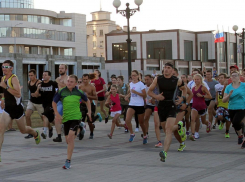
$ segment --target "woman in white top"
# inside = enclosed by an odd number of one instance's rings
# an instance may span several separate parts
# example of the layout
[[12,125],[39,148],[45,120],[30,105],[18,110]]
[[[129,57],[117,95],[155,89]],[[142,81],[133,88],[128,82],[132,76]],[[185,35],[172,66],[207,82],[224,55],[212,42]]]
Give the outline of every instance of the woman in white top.
[[130,132],[130,137],[129,142],[131,142],[134,140],[135,136],[135,135],[133,132],[131,121],[134,114],[137,114],[140,125],[143,132],[143,144],[146,144],[147,142],[146,129],[145,130],[144,119],[144,115],[145,111],[144,104],[144,100],[146,97],[145,85],[140,81],[139,80],[139,73],[137,70],[133,70],[131,74],[132,80],[132,81],[130,84],[130,91],[129,96],[128,94],[125,98],[126,101],[130,97],[129,107],[128,107],[126,119],[126,125],[127,125]]

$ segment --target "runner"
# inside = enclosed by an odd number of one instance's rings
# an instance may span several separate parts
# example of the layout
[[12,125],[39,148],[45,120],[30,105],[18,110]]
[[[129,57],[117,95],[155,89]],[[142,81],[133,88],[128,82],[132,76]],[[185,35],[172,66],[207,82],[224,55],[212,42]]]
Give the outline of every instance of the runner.
[[[90,107],[92,112],[91,115],[92,120],[91,121],[88,117],[87,120],[89,127],[90,131],[90,135],[89,139],[93,139],[94,135],[93,130],[94,132],[95,125],[93,124],[99,117],[101,122],[102,121],[102,117],[101,117],[100,113],[96,113],[98,114],[95,116],[96,108],[94,102],[93,104],[93,100],[97,100],[98,97],[97,96],[96,91],[94,86],[90,84],[90,78],[89,74],[84,74],[82,77],[82,83],[79,87],[79,89],[86,93],[88,98],[90,101],[91,105]],[[81,103],[80,108],[80,109],[82,113],[82,122],[85,122],[87,115],[88,109],[85,103]],[[83,137],[83,135],[80,131],[79,136],[80,141]]]
[[206,124],[207,126],[206,132],[209,133],[211,130],[211,123],[207,121],[206,120],[206,115],[207,107],[205,103],[205,99],[211,99],[212,97],[210,93],[206,87],[205,87],[202,76],[199,74],[194,75],[195,85],[192,89],[193,95],[193,101],[191,115],[191,130],[192,134],[190,136],[190,140],[195,141],[195,128],[196,122],[198,122],[200,116],[205,116],[202,119],[203,124]]
[[35,140],[36,144],[39,144],[41,139],[40,140],[40,135],[38,130],[34,130],[30,127],[26,125],[25,121],[24,110],[21,101],[21,90],[19,82],[17,76],[12,73],[14,67],[14,63],[10,60],[5,60],[2,65],[2,70],[4,75],[5,75],[2,79],[0,83],[0,87],[4,88],[3,89],[4,98],[2,98],[2,101],[5,101],[5,107],[0,122],[0,163],[1,161],[1,150],[4,138],[4,133],[11,120],[15,119],[18,127],[21,133],[24,134],[29,134],[33,135]]
[[129,142],[131,142],[134,140],[135,136],[135,135],[133,132],[131,121],[134,114],[138,116],[138,118],[141,128],[143,132],[144,137],[143,138],[143,144],[147,144],[148,141],[147,140],[146,130],[144,122],[144,115],[145,111],[144,106],[144,99],[146,96],[145,85],[140,81],[139,80],[139,73],[137,70],[133,70],[131,73],[132,81],[130,84],[130,92],[125,98],[125,100],[128,100],[129,96],[130,98],[129,107],[127,111],[126,120],[126,125],[127,125],[130,132],[130,137]]
[[229,116],[228,107],[229,102],[223,103],[222,99],[223,99],[222,91],[224,87],[224,83],[226,82],[227,75],[225,73],[221,73],[219,76],[219,84],[215,85],[216,97],[216,101],[217,109],[216,113],[217,113],[215,117],[217,121],[220,121],[219,129],[222,130],[224,125],[224,123],[226,123],[226,127],[225,138],[229,138],[230,137],[229,133],[229,129],[231,124]]
[[[51,80],[50,81],[51,76],[51,72],[49,71],[44,71],[43,74],[43,80],[40,84],[39,83],[36,91],[33,95],[37,97],[37,96],[41,95],[44,111],[42,114],[42,118],[44,122],[44,126],[43,131],[41,135],[44,138],[42,139],[46,139],[47,137],[47,131],[49,128],[49,137],[50,139],[53,135],[53,129],[50,124],[54,122],[54,112],[52,106],[52,101],[57,89],[58,89],[58,83]],[[62,142],[62,139],[61,140]]]
[[[176,91],[178,87],[182,92],[183,90],[182,96],[186,98],[186,88],[184,85],[183,81],[174,76],[172,76],[173,72],[173,68],[174,68],[172,63],[166,63],[164,67],[164,74],[155,78],[148,91],[149,96],[150,96],[159,101],[158,106],[158,112],[160,120],[160,122],[166,122],[165,128],[166,134],[166,136],[164,142],[164,146],[163,150],[159,154],[161,158],[160,161],[165,162],[167,155],[172,139],[173,127],[175,126],[176,116],[176,107],[175,105]],[[153,91],[157,86],[158,85],[159,87],[159,93],[161,93],[157,95],[153,93]],[[185,103],[183,103],[181,109],[185,109],[186,107]],[[179,130],[182,130],[182,126],[180,126]]]
[[[59,90],[60,89],[66,86],[67,80],[68,79],[67,72],[68,66],[65,64],[60,64],[59,67],[59,71],[60,77],[56,78],[56,81],[58,85]],[[62,129],[62,125],[59,122],[55,121],[55,126],[57,133],[58,136],[52,140],[55,142],[62,142],[61,133]],[[61,101],[57,104],[59,113],[62,117],[63,113],[63,106]]]
[[109,107],[111,112],[112,122],[111,130],[110,134],[106,135],[111,139],[115,128],[115,124],[117,126],[124,127],[126,130],[127,128],[126,124],[121,124],[118,122],[118,118],[120,117],[122,109],[120,104],[120,100],[119,95],[117,92],[117,87],[116,85],[112,85],[110,90],[110,94],[107,99],[105,105]]
[[[232,65],[234,66],[230,66],[230,76],[234,71],[238,71],[239,73],[239,69],[237,65]],[[240,76],[239,75],[240,79],[241,82],[245,82],[245,78],[241,75]],[[231,76],[228,80],[228,84],[231,84],[233,82]]]
[[[67,82],[67,86],[59,90],[59,91],[55,96],[53,100],[52,104],[55,114],[56,121],[57,121],[61,123],[61,120],[64,125],[64,129],[66,141],[68,145],[67,150],[67,157],[64,167],[63,165],[63,169],[70,169],[71,167],[71,159],[74,148],[74,143],[77,131],[79,127],[80,122],[82,115],[81,117],[80,106],[80,100],[82,99],[86,104],[88,109],[88,113],[87,113],[90,120],[91,122],[91,104],[85,93],[76,87],[78,79],[76,75],[70,75],[68,78]],[[63,107],[63,117],[59,114],[58,109],[58,105],[56,104],[60,101],[62,101]]]
[[[28,100],[28,102],[26,112],[26,124],[31,127],[31,116],[35,110],[37,111],[41,118],[43,111],[42,100],[40,96],[36,97],[33,96],[36,94],[34,94],[37,89],[37,85],[42,81],[38,79],[37,79],[36,75],[36,71],[33,69],[31,69],[28,73],[30,81],[28,81],[28,87],[31,94],[30,95],[30,100]],[[25,137],[27,139],[34,137],[30,134]]]
[[105,98],[106,84],[103,78],[101,78],[101,72],[99,70],[96,70],[94,71],[96,78],[90,82],[93,83],[96,89],[96,93],[98,97],[98,100],[95,101],[95,104],[97,108],[97,103],[98,101],[100,105],[100,109],[102,113],[103,112],[105,116],[105,123],[107,123],[109,119],[109,114],[108,116],[104,108],[105,102]]
[[219,82],[212,79],[212,72],[211,70],[207,70],[206,73],[206,77],[205,81],[207,84],[210,90],[209,91],[212,97],[212,99],[206,99],[205,101],[208,108],[208,115],[209,121],[213,127],[213,118],[214,118],[216,114],[215,109],[215,98],[216,96],[215,85],[219,84]]
[[229,105],[228,107],[229,111],[229,115],[234,128],[238,135],[238,145],[241,145],[242,150],[244,148],[245,148],[244,136],[242,132],[242,130],[241,123],[242,123],[245,116],[245,91],[244,93],[245,87],[245,83],[241,82],[240,81],[239,76],[240,76],[238,71],[235,71],[231,73],[232,84],[229,84],[225,89],[224,97],[223,98],[223,102],[225,103],[229,101]]

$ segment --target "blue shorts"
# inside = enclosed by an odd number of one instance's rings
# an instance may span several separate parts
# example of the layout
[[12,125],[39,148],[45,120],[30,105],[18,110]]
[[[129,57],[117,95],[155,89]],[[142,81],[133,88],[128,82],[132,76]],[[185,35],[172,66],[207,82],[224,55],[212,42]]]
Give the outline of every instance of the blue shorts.
[[63,105],[61,101],[60,100],[57,104],[57,108],[58,112],[62,117],[63,115]]

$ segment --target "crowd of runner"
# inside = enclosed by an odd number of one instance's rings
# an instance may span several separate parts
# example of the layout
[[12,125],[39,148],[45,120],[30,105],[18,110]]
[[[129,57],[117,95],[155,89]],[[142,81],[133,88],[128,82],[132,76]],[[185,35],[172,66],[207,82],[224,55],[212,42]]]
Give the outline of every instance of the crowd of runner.
[[[19,129],[22,134],[27,134],[26,139],[33,138],[38,145],[41,139],[53,138],[53,124],[55,127],[57,135],[52,142],[62,142],[62,132],[65,136],[67,146],[67,158],[63,167],[65,169],[70,169],[71,160],[74,147],[74,142],[76,138],[83,139],[86,129],[86,122],[89,127],[90,132],[89,139],[96,137],[94,133],[96,119],[101,122],[103,119],[100,113],[96,113],[98,102],[106,124],[111,116],[112,121],[107,135],[109,139],[114,138],[113,134],[116,126],[125,129],[125,133],[129,133],[129,142],[133,142],[140,127],[142,132],[141,137],[144,145],[148,143],[149,133],[149,122],[150,116],[154,115],[154,128],[157,141],[154,147],[163,149],[159,154],[161,161],[165,162],[171,143],[173,133],[179,144],[178,151],[182,152],[185,149],[187,137],[191,141],[195,141],[200,138],[199,131],[202,125],[206,125],[206,132],[209,133],[218,126],[221,131],[225,125],[225,138],[230,138],[229,132],[232,126],[238,137],[238,144],[245,148],[244,134],[245,100],[245,89],[244,76],[240,75],[239,68],[235,65],[230,67],[230,77],[225,73],[221,73],[217,76],[217,71],[193,69],[192,75],[179,75],[178,71],[171,62],[165,64],[161,75],[157,75],[155,71],[152,75],[143,75],[136,70],[132,71],[129,83],[121,76],[111,75],[111,82],[107,85],[99,70],[95,70],[94,73],[84,74],[81,79],[74,75],[67,75],[67,65],[63,64],[59,65],[59,72],[60,76],[54,81],[51,80],[51,71],[44,71],[42,80],[37,79],[36,71],[32,69],[28,72],[29,77],[28,86],[30,93],[30,99],[27,105],[26,111],[24,111],[21,98],[21,87],[16,75],[12,73],[14,64],[11,60],[6,60],[2,65],[3,76],[0,83],[2,89],[1,100],[1,108],[3,110],[0,122],[0,163],[1,161],[1,150],[5,131],[14,119]],[[31,128],[31,116],[36,110],[43,121],[43,132],[36,131]],[[164,142],[162,142],[161,135],[161,129],[165,134]],[[134,117],[136,124],[135,130],[131,122]],[[109,112],[105,111],[105,107],[109,108]]]

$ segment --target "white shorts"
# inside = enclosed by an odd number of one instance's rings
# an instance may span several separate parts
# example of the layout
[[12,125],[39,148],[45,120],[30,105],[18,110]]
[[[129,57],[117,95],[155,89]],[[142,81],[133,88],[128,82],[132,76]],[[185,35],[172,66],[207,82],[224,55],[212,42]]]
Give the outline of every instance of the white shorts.
[[37,113],[40,115],[42,115],[43,111],[44,113],[44,109],[42,105],[43,104],[35,104],[30,101],[28,101],[27,108],[26,110],[30,110],[35,111],[35,110],[39,112]]
[[121,110],[119,111],[111,112],[111,116],[110,114],[111,117],[115,117],[116,114],[120,114],[121,116]]

